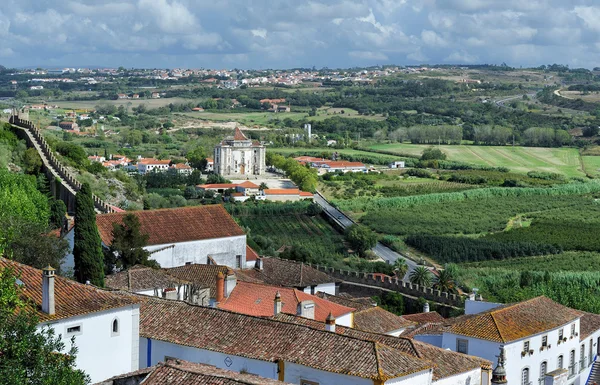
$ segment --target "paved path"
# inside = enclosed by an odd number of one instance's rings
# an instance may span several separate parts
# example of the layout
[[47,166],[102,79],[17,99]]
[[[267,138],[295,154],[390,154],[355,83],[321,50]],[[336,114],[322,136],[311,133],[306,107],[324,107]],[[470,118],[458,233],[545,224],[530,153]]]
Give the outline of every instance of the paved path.
[[[373,252],[382,259],[389,264],[393,264],[399,258],[403,258],[406,262],[408,266],[408,270],[403,280],[407,280],[408,274],[417,267],[417,263],[396,252],[388,247],[379,242],[373,249]],[[330,204],[322,195],[317,192],[314,196],[314,200],[323,208],[325,214],[332,218],[344,228],[344,229],[354,224],[354,222],[339,210]]]

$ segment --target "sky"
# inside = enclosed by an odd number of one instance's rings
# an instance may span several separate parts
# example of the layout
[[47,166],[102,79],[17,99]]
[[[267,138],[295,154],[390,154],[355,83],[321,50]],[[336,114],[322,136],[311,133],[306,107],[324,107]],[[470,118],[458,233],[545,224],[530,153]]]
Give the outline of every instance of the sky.
[[375,65],[456,64],[506,64],[517,67],[556,63],[588,68],[600,66],[600,0],[268,0],[3,0],[0,9],[0,64],[9,67],[76,67],[80,66],[154,68],[242,68],[251,69],[314,67],[344,68]]

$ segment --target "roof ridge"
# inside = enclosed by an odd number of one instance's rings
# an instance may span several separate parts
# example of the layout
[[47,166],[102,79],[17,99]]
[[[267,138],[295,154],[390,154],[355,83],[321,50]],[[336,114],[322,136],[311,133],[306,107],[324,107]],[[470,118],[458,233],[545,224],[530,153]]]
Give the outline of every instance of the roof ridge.
[[381,366],[381,359],[379,353],[379,343],[375,341],[372,341],[374,346],[374,350],[376,361],[377,369],[379,380],[387,380],[386,376],[385,375]]
[[507,342],[504,336],[503,336],[496,320],[492,311],[490,314],[490,315],[495,327],[497,332],[500,337],[501,341],[505,343]]

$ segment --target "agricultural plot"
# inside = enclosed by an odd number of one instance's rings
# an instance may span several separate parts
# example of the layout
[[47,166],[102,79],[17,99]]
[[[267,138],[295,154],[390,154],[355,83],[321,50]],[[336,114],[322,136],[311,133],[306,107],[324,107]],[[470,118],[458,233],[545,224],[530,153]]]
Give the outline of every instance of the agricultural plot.
[[582,156],[582,158],[586,173],[592,176],[596,177],[600,176],[600,156]]
[[129,108],[136,107],[143,104],[150,108],[157,108],[169,105],[169,104],[188,103],[197,103],[204,99],[169,98],[161,98],[157,99],[129,99],[107,100],[73,101],[53,101],[48,103],[59,106],[61,108],[69,110],[75,109],[88,110],[93,110],[98,105],[107,104],[111,105],[129,107]]
[[[532,171],[559,173],[569,177],[577,177],[584,176],[580,163],[578,150],[573,148],[549,148],[527,147],[497,146],[443,145],[438,147],[447,155],[447,160],[493,167],[505,167],[514,172],[526,173]],[[393,144],[379,144],[370,146],[370,149],[395,153],[399,155],[409,155],[418,156],[429,146],[404,143],[397,143]]]

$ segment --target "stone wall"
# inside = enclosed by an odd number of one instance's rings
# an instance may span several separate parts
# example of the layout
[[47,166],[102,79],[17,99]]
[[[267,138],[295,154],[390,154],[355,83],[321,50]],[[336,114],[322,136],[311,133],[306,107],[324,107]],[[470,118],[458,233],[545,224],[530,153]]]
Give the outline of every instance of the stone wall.
[[[47,143],[40,131],[31,121],[20,119],[18,115],[11,115],[9,122],[13,125],[22,129],[16,132],[18,136],[26,141],[28,147],[36,148],[43,162],[43,170],[48,178],[55,186],[52,190],[56,198],[64,201],[68,211],[73,214],[75,207],[75,196],[77,192],[81,188],[81,184],[56,157],[53,151]],[[102,213],[106,213],[115,212],[114,208],[93,194],[94,205],[97,210]]]

